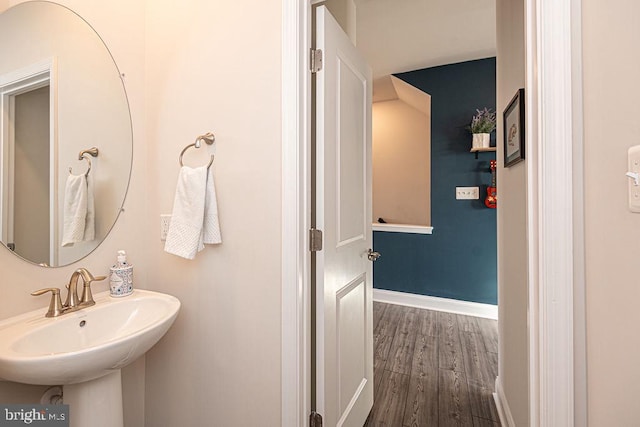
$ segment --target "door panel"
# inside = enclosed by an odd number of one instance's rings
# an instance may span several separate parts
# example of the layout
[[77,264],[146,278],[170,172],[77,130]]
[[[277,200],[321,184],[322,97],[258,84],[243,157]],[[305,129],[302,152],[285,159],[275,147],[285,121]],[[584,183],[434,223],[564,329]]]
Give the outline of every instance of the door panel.
[[366,81],[362,75],[338,57],[337,91],[335,95],[338,99],[336,115],[338,138],[336,142],[338,146],[336,164],[339,168],[338,183],[338,190],[339,212],[338,226],[339,246],[365,237],[365,223],[366,207],[365,203],[366,185],[365,155],[366,151],[365,125],[366,105],[361,104],[366,98]]
[[323,50],[323,69],[316,74],[316,228],[324,231],[324,249],[316,253],[316,410],[324,417],[324,426],[345,426],[362,427],[373,404],[372,280],[372,264],[367,258],[367,250],[372,244],[371,215],[371,70],[325,7],[316,8],[316,48]]
[[362,275],[346,286],[337,293],[337,324],[338,358],[339,398],[339,413],[343,414],[353,400],[358,398],[362,388],[366,383],[367,375],[366,371],[367,341],[363,333],[366,329],[367,319],[366,276]]

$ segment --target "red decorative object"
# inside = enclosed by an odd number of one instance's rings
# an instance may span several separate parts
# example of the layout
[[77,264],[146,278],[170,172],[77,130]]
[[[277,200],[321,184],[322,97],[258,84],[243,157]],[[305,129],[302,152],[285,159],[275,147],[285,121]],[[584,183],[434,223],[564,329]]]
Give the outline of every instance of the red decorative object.
[[496,176],[496,160],[491,160],[490,164],[492,176],[492,180],[491,185],[487,187],[487,195],[485,199],[485,206],[492,209],[496,209],[497,205],[497,199]]

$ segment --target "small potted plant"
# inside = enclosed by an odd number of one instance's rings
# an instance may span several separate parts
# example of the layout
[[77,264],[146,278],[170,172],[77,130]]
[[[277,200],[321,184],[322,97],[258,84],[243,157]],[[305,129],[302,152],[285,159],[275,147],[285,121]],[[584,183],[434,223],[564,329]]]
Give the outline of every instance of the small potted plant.
[[473,135],[472,145],[472,149],[487,148],[490,146],[490,133],[494,131],[496,127],[496,113],[487,107],[482,110],[476,110],[477,114],[473,116],[472,120],[468,128]]

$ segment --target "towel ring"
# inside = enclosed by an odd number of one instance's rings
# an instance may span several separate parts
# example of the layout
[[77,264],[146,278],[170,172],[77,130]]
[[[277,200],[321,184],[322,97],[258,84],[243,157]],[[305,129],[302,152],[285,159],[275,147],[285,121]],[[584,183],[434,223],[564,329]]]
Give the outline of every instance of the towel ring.
[[[92,147],[92,148],[85,150],[83,150],[79,153],[78,160],[86,160],[88,163],[88,168],[85,174],[85,177],[88,177],[92,167],[92,163],[90,157],[84,156],[87,154],[92,157],[97,157],[99,153],[99,151],[97,147]],[[69,168],[69,172],[71,175],[72,171],[72,169],[70,166]]]
[[[183,161],[183,156],[186,151],[191,147],[195,147],[196,149],[201,147],[201,141],[204,141],[207,145],[211,145],[215,142],[215,138],[214,133],[208,132],[205,134],[197,137],[194,143],[188,145],[182,150],[180,154],[179,159],[180,166],[184,166]],[[206,168],[209,168],[213,163],[214,159],[214,155],[212,153],[210,161]]]

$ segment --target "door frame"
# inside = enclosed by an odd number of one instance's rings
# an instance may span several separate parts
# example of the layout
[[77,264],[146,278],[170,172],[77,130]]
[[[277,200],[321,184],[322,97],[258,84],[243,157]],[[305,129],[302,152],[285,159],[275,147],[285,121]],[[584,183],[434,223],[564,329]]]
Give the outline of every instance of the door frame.
[[311,0],[282,0],[282,97],[281,101],[282,119],[282,281],[281,407],[282,426],[298,427],[307,425],[311,409],[311,333],[310,292],[311,268],[309,246],[309,232],[311,221],[311,76],[309,70],[309,57],[311,46]]
[[[586,364],[584,296],[584,223],[581,49],[581,0],[525,0],[526,93],[527,139],[538,143],[528,149],[527,170],[528,282],[529,392],[529,426],[552,425],[586,425]],[[311,47],[311,8],[318,0],[282,0],[282,266],[282,311],[281,404],[282,426],[295,427],[307,425],[310,411],[310,264],[309,260],[310,192],[311,90],[309,66],[309,54]],[[547,184],[565,182],[563,186]]]
[[587,402],[584,218],[584,161],[582,71],[582,0],[525,0],[525,35],[526,103],[527,141],[537,141],[537,146],[530,144],[527,175],[528,280],[529,402],[530,426],[561,425],[588,425]]

